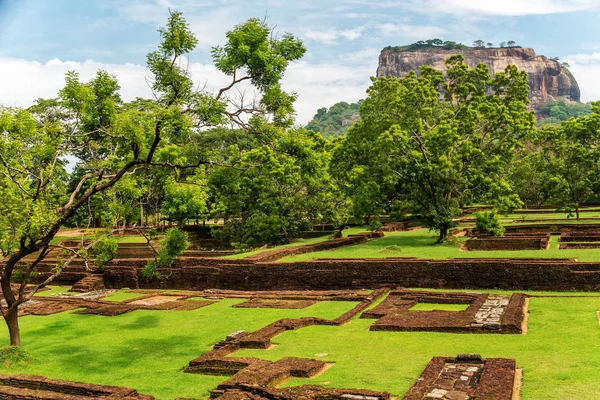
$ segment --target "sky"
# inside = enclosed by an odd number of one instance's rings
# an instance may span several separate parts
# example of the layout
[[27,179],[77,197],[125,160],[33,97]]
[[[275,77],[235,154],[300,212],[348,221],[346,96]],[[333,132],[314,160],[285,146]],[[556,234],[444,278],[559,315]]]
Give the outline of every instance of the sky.
[[541,54],[568,62],[582,90],[582,101],[600,100],[600,30],[600,0],[378,0],[304,0],[299,1],[267,0],[0,0],[0,105],[26,107],[39,97],[54,97],[64,83],[64,74],[71,70],[78,71],[83,80],[91,79],[100,68],[118,76],[124,100],[150,96],[145,65],[146,55],[158,45],[157,28],[166,22],[169,9],[182,11],[199,40],[198,48],[190,55],[189,68],[197,85],[212,91],[229,82],[212,64],[210,47],[225,43],[225,32],[251,17],[265,19],[280,35],[288,31],[303,39],[308,51],[303,59],[291,64],[283,80],[284,89],[298,93],[296,107],[298,123],[307,123],[319,108],[331,106],[339,101],[353,102],[363,98],[377,67],[379,53],[383,47],[409,44],[419,40],[438,38],[471,45],[477,38],[494,44],[511,40],[524,47],[531,47]]

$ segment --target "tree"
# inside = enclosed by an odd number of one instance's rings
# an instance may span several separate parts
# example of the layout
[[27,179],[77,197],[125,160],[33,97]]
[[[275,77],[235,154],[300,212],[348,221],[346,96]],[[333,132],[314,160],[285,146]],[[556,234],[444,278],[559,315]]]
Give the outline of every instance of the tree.
[[580,217],[579,212],[580,205],[588,199],[592,193],[591,186],[590,177],[593,171],[593,161],[589,149],[585,145],[570,140],[561,128],[554,128],[548,127],[545,131],[549,140],[544,148],[544,153],[547,164],[547,168],[559,178],[560,185],[555,192],[554,203],[563,209],[574,210],[578,221]]
[[560,185],[558,178],[547,167],[547,163],[544,154],[540,151],[532,151],[515,161],[510,173],[510,181],[513,188],[525,205],[539,207],[543,205],[553,197],[556,190]]
[[507,43],[508,47],[512,47],[515,46],[516,42],[512,40],[509,40]]
[[483,40],[475,40],[473,44],[474,47],[479,48],[484,47],[485,43]]
[[581,116],[590,115],[592,112],[592,104],[590,103],[573,102],[573,103],[568,102],[563,99],[553,100],[546,103],[542,109],[538,113],[540,118],[538,121],[538,126],[548,125],[546,124],[559,125],[563,121],[565,121],[571,118],[576,118]]
[[504,48],[505,47],[507,43],[506,41],[501,41],[503,42],[499,42],[501,43],[499,44],[501,48]]
[[155,254],[155,260],[148,262],[141,272],[143,276],[150,279],[160,279],[161,277],[157,270],[159,268],[171,268],[175,261],[184,254],[185,250],[189,247],[188,237],[186,233],[176,228],[172,228],[167,230],[165,237],[160,242],[160,247],[158,251],[154,250]]
[[162,206],[162,213],[168,220],[177,221],[182,227],[185,220],[191,218],[196,218],[206,212],[207,188],[205,180],[202,176],[196,176],[194,180],[189,180],[177,182],[174,178],[169,178],[166,182],[164,188],[164,200]]
[[[275,123],[289,123],[293,96],[282,91],[279,82],[289,62],[299,58],[306,52],[302,42],[288,33],[277,39],[266,24],[256,19],[251,19],[228,32],[226,45],[213,48],[212,56],[217,68],[231,78],[231,83],[214,93],[193,91],[194,86],[187,70],[185,56],[194,49],[197,41],[180,12],[171,12],[165,28],[159,29],[160,43],[157,50],[148,54],[147,60],[155,100],[140,99],[124,104],[118,95],[119,85],[114,77],[101,71],[89,82],[81,82],[77,73],[67,73],[65,86],[57,99],[39,101],[31,110],[4,108],[0,110],[0,188],[5,200],[0,206],[0,247],[3,251],[4,263],[0,283],[5,303],[0,306],[9,330],[11,345],[19,346],[21,341],[18,320],[18,306],[32,298],[36,291],[56,278],[64,267],[78,257],[76,253],[62,261],[48,278],[31,289],[25,287],[36,268],[53,247],[52,241],[61,227],[98,195],[112,188],[125,177],[150,169],[161,168],[188,171],[211,162],[202,158],[202,153],[192,154],[187,151],[188,143],[206,127],[233,125],[245,128],[253,118],[270,115]],[[228,94],[242,81],[250,81],[263,97],[251,103]],[[65,166],[67,159],[77,159],[77,184],[67,185],[73,176]],[[22,269],[15,293],[10,283],[17,269]],[[32,262],[23,262],[24,257],[32,254],[36,256]]]
[[265,121],[255,120],[250,133],[252,140],[244,144],[230,146],[226,152],[228,158],[225,162],[235,164],[235,168],[216,168],[211,174],[211,185],[214,201],[213,216],[224,219],[224,229],[214,232],[219,236],[230,241],[239,247],[250,248],[266,245],[275,245],[287,243],[300,232],[310,228],[310,222],[330,213],[328,198],[332,192],[327,171],[329,157],[325,140],[319,135],[301,128],[285,129],[266,125]]
[[307,129],[320,133],[327,138],[342,136],[346,133],[347,129],[355,122],[358,117],[358,110],[362,100],[360,100],[356,103],[338,102],[328,109],[324,108],[319,109],[314,117],[306,126]]
[[491,48],[493,47],[493,43],[489,42],[488,41],[487,45],[490,49]]
[[[374,167],[379,181],[396,188],[398,199],[404,200],[413,213],[421,214],[432,229],[439,231],[439,242],[445,241],[449,228],[454,226],[454,220],[460,213],[460,207],[473,201],[485,201],[495,204],[501,211],[521,205],[507,178],[507,170],[512,160],[514,145],[532,130],[534,117],[528,110],[528,74],[512,66],[492,77],[485,65],[481,64],[471,71],[464,62],[462,56],[458,55],[447,59],[447,81],[441,72],[427,66],[422,67],[420,76],[413,72],[404,78],[389,78],[374,79],[360,108],[361,118],[348,132],[345,145],[353,151],[347,154],[347,163],[353,165],[353,172],[365,168],[367,176]],[[350,190],[361,190],[360,182],[349,180]]]
[[562,122],[560,126],[545,126],[540,130],[539,138],[548,171],[558,178],[558,184],[553,197],[554,203],[563,208],[575,211],[578,221],[580,204],[589,199],[594,189],[600,185],[598,169],[600,158],[599,146],[600,142],[600,103],[592,103],[592,114],[570,119]]

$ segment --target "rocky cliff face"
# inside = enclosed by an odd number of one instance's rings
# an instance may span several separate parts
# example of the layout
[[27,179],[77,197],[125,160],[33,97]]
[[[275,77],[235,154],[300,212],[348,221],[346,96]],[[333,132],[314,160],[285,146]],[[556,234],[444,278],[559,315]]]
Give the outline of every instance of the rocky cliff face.
[[502,71],[509,65],[515,65],[521,70],[525,70],[529,75],[529,80],[531,108],[538,111],[550,100],[564,99],[571,101],[580,101],[580,89],[573,75],[567,70],[561,67],[560,63],[543,56],[537,56],[532,48],[511,48],[456,50],[432,49],[409,51],[398,51],[391,49],[385,49],[380,53],[377,77],[393,76],[402,77],[412,70],[418,70],[421,65],[429,65],[436,69],[445,70],[444,61],[454,54],[463,54],[466,63],[472,68],[481,63],[485,63],[493,74]]

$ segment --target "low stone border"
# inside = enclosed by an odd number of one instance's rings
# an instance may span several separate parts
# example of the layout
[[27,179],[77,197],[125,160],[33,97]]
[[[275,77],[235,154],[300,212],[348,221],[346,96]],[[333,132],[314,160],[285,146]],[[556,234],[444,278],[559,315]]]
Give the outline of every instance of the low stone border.
[[546,235],[524,236],[490,237],[483,237],[471,238],[465,242],[465,248],[468,250],[483,250],[487,251],[502,250],[546,250],[548,247],[550,239],[550,234],[544,234]]
[[568,249],[596,249],[600,248],[600,243],[560,243],[558,248],[563,250]]
[[[374,318],[378,320],[369,328],[374,331],[428,331],[462,333],[492,333],[515,334],[522,333],[524,314],[525,295],[518,293],[512,295],[512,297],[486,294],[413,291],[392,291],[385,300],[372,309],[362,314],[360,318]],[[419,303],[448,304],[470,304],[465,311],[411,311],[410,308]]]
[[513,390],[516,366],[515,360],[498,358],[482,359],[477,355],[460,355],[456,358],[434,357],[403,399],[408,400],[436,399],[457,400],[479,399],[477,400],[511,400],[513,396]]
[[0,377],[0,398],[12,400],[52,400],[97,399],[102,398],[118,400],[154,400],[154,396],[139,394],[136,390],[127,388],[119,387],[98,385],[50,379],[44,377],[28,375],[8,375],[2,374]]
[[303,309],[313,305],[317,303],[317,300],[289,300],[269,299],[265,299],[255,298],[233,306],[235,308],[263,308],[286,309]]
[[568,242],[600,242],[600,232],[567,232],[561,234],[559,238],[559,242],[563,243]]

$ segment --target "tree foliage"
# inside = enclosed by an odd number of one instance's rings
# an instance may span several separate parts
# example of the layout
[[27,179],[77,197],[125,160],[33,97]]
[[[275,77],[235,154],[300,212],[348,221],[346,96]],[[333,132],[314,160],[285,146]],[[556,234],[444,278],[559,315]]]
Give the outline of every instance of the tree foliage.
[[565,121],[571,118],[576,118],[581,116],[590,115],[592,112],[592,103],[568,102],[563,99],[550,101],[549,100],[539,112],[538,126],[549,125],[558,125],[563,121]]
[[[36,267],[53,247],[52,240],[61,227],[69,223],[85,223],[84,209],[103,207],[109,211],[103,214],[89,212],[88,220],[106,218],[126,223],[135,219],[142,198],[152,198],[161,194],[161,186],[167,191],[165,210],[181,219],[199,211],[203,198],[199,192],[191,193],[179,184],[197,183],[195,169],[212,164],[206,153],[188,145],[207,128],[231,126],[248,129],[254,119],[269,120],[279,128],[292,125],[295,94],[283,92],[279,82],[289,63],[301,57],[305,51],[302,41],[289,34],[276,38],[265,22],[251,19],[228,32],[226,45],[213,48],[213,60],[218,69],[230,77],[231,83],[214,93],[195,89],[188,70],[186,55],[194,49],[197,40],[180,12],[171,12],[165,27],[159,29],[160,45],[146,57],[154,99],[137,99],[126,104],[120,97],[118,79],[101,70],[91,81],[83,82],[75,72],[69,72],[57,98],[40,100],[30,109],[0,108],[0,188],[6,200],[0,207],[0,243],[5,263],[0,280],[3,296],[2,313],[8,325],[12,344],[19,346],[18,307],[43,286],[51,282],[76,255],[60,264],[49,278],[25,294],[25,287]],[[26,256],[35,253],[39,256],[24,268],[18,292],[14,294],[10,285],[16,265]],[[235,88],[243,81],[250,81],[261,98],[249,101],[245,96],[235,96]],[[140,182],[153,182],[153,191],[146,190]],[[66,168],[66,160],[76,160],[73,170]]]
[[325,198],[331,195],[327,170],[328,157],[324,139],[319,135],[301,128],[286,130],[268,125],[263,121],[257,120],[249,132],[251,140],[245,143],[230,145],[227,152],[229,154],[228,163],[235,164],[235,168],[216,168],[211,175],[211,186],[214,198],[214,215],[225,220],[224,229],[218,231],[219,236],[241,247],[257,247],[265,244],[272,245],[287,243],[301,231],[310,228],[310,221],[317,219],[327,211]]
[[362,99],[357,103],[338,102],[328,109],[326,108],[320,108],[310,122],[306,126],[305,128],[321,134],[326,138],[333,138],[345,135],[346,132],[359,116],[359,109]]
[[494,209],[489,211],[483,211],[476,214],[476,227],[479,231],[483,233],[491,236],[495,236],[499,237],[504,235],[505,229],[501,224],[499,215]]
[[[453,219],[459,215],[461,206],[475,200],[491,202],[501,209],[516,208],[520,203],[506,178],[507,168],[512,159],[514,146],[530,132],[533,126],[533,114],[528,111],[528,76],[511,65],[492,78],[485,64],[469,70],[461,55],[447,59],[447,80],[441,73],[428,66],[422,67],[420,77],[413,72],[404,78],[392,78],[374,79],[360,108],[361,118],[349,131],[343,144],[334,158],[345,165],[337,171],[347,183],[350,195],[362,190],[367,181],[380,190],[373,203],[382,198],[382,186],[395,187],[398,198],[404,200],[413,212],[421,214],[432,229],[440,231],[440,240],[445,239],[447,231],[455,224]],[[359,175],[364,179],[352,179]]]

